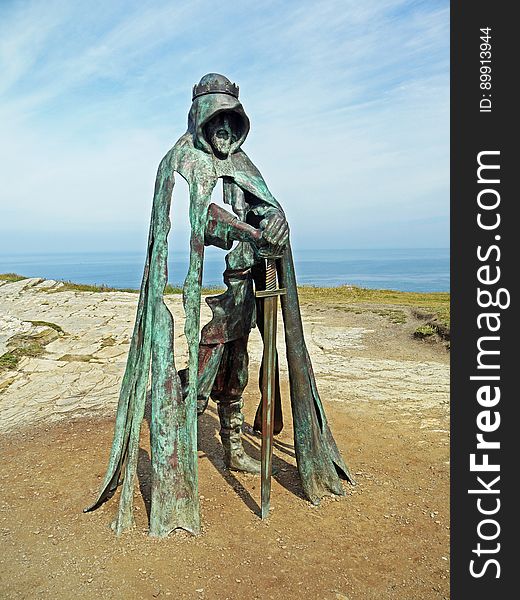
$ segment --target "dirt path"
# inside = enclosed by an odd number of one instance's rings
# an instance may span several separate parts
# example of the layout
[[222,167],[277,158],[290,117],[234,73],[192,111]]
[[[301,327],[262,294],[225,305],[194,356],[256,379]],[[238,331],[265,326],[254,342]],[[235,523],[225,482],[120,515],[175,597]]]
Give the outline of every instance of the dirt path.
[[[147,424],[143,425],[136,507],[137,527],[117,540],[109,527],[117,508],[117,496],[94,513],[83,514],[81,509],[93,499],[105,469],[113,428],[113,412],[128,339],[136,297],[130,294],[45,293],[37,289],[41,283],[21,289],[0,287],[0,318],[18,333],[31,331],[24,323],[34,320],[56,323],[66,332],[47,344],[41,357],[23,359],[15,369],[0,374],[0,415],[0,536],[0,598],[80,599],[84,598],[139,599],[157,598],[232,599],[244,598],[360,600],[377,599],[421,600],[449,598],[449,486],[448,355],[443,346],[416,341],[410,336],[416,324],[406,308],[404,324],[370,310],[354,312],[343,306],[302,306],[307,336],[325,408],[338,445],[357,478],[357,487],[345,486],[347,497],[337,500],[327,497],[317,509],[303,499],[293,456],[290,418],[275,447],[275,464],[279,470],[273,483],[272,514],[266,524],[258,519],[259,479],[252,476],[231,473],[223,468],[216,413],[212,404],[199,422],[199,461],[203,534],[195,538],[181,532],[161,541],[146,536],[150,465]],[[258,396],[254,380],[245,392],[246,421],[251,424]],[[252,454],[259,454],[259,439],[246,429],[246,443]],[[261,343],[252,340],[252,370],[257,366]],[[114,384],[103,388],[104,376]],[[9,343],[6,325],[2,342]]]

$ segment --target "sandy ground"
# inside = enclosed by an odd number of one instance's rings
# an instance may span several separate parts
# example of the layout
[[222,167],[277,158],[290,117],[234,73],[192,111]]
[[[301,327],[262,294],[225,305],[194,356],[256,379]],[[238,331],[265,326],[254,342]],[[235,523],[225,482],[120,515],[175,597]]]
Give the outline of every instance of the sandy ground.
[[[179,531],[163,541],[147,537],[150,467],[147,423],[143,424],[138,487],[136,491],[136,529],[116,539],[109,526],[117,509],[117,496],[94,513],[84,514],[81,510],[94,498],[105,469],[113,428],[113,416],[137,300],[135,294],[52,292],[53,283],[33,280],[0,285],[0,354],[8,348],[13,335],[42,330],[29,321],[56,323],[64,330],[45,346],[45,353],[37,358],[24,358],[15,370],[0,372],[0,531],[3,546],[0,556],[0,598],[88,598],[139,599],[171,597],[205,599],[245,598],[366,600],[373,599],[424,600],[449,597],[449,355],[442,344],[415,340],[411,335],[417,324],[409,309],[403,308],[406,323],[396,323],[370,306],[354,313],[346,304],[303,305],[306,334],[322,398],[335,439],[357,480],[357,487],[345,485],[345,498],[326,498],[315,508],[303,499],[294,459],[289,406],[285,404],[286,426],[276,443],[274,464],[279,468],[273,482],[272,512],[267,522],[259,520],[259,478],[224,470],[214,404],[199,420],[199,466],[203,534],[195,538]],[[246,423],[251,424],[258,397],[254,375],[245,395]],[[251,340],[251,373],[257,369],[262,346],[256,335]],[[259,440],[246,425],[245,445],[253,455],[259,455]],[[177,323],[181,321],[179,297],[169,299]],[[179,366],[183,359],[182,326],[177,325]]]

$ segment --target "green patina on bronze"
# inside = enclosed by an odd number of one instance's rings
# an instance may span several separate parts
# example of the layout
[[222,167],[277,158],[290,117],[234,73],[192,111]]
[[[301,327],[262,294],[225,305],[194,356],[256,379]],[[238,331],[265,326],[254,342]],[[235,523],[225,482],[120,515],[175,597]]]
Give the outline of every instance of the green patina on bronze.
[[[200,309],[204,247],[210,243],[229,249],[235,240],[244,241],[239,259],[234,250],[227,257],[227,269],[233,269],[262,236],[258,223],[268,214],[283,215],[283,210],[270,192],[260,173],[240,147],[249,132],[249,121],[238,98],[238,89],[222,76],[210,74],[201,80],[189,114],[187,131],[161,161],[156,178],[147,255],[133,334],[118,405],[114,437],[107,471],[97,501],[85,510],[93,510],[112,495],[122,479],[119,508],[114,527],[117,534],[133,525],[133,498],[141,425],[144,415],[147,389],[151,381],[151,447],[152,481],[149,535],[163,537],[178,527],[197,534],[200,530],[197,454],[197,398],[210,362],[221,359],[223,353],[210,357],[208,364],[199,365]],[[296,459],[304,493],[315,504],[326,494],[345,494],[339,478],[353,481],[332,437],[318,392],[303,334],[291,248],[287,242],[277,263],[279,285],[287,290],[281,301],[289,375]],[[186,318],[184,330],[189,349],[188,370],[180,377],[174,361],[174,320],[163,298],[167,282],[168,233],[170,229],[170,207],[176,171],[189,185],[191,234],[189,267],[183,290],[183,299]],[[203,329],[203,339],[222,341],[233,339],[228,330],[234,326],[232,319],[224,320],[238,303],[243,301],[242,312],[250,327],[256,323],[263,334],[263,316],[260,298],[248,308],[248,287],[226,278],[227,291],[209,301],[215,318]],[[227,156],[220,157],[208,141],[206,127],[220,115],[227,115],[235,133]],[[224,201],[237,206],[237,198],[244,197],[253,209],[238,219],[211,204],[211,194],[220,177],[224,179]],[[282,426],[278,366],[276,369],[275,414],[275,434]],[[260,259],[252,269],[256,290],[265,288],[265,267]]]

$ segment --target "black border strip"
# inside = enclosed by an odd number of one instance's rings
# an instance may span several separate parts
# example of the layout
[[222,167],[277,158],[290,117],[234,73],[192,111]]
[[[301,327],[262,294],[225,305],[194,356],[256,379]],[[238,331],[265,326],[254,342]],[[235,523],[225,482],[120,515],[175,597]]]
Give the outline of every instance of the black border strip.
[[[503,1],[459,0],[451,3],[451,307],[452,322],[451,353],[452,380],[451,395],[451,454],[452,468],[451,493],[451,599],[498,600],[516,596],[514,579],[520,567],[515,566],[517,521],[513,513],[520,502],[513,494],[516,472],[511,465],[520,454],[517,446],[512,444],[518,394],[514,379],[514,358],[518,353],[518,321],[514,313],[516,306],[516,279],[519,273],[520,252],[516,240],[520,240],[520,229],[513,216],[514,205],[519,203],[519,193],[512,187],[520,168],[517,162],[520,153],[512,149],[513,131],[518,128],[519,116],[513,108],[514,97],[513,87],[519,70],[512,57],[520,55],[515,43],[519,37],[512,12],[515,4]],[[491,90],[481,89],[480,57],[480,28],[491,27]],[[495,296],[501,287],[510,293],[511,301],[509,308],[479,306],[477,292],[478,287],[489,290]],[[495,431],[484,434],[486,440],[500,441],[500,449],[476,449],[479,413],[489,409],[489,420],[479,422],[492,428],[500,417],[500,424]],[[488,180],[499,172],[500,183],[477,183],[478,153],[498,150],[500,154],[482,156],[480,160],[501,165],[499,170],[481,172]],[[483,385],[500,386],[501,400],[492,408],[480,405],[476,394]],[[501,199],[495,211],[480,210],[476,199],[483,188],[494,189]],[[470,470],[470,455],[475,453],[475,462],[481,463],[486,452],[490,463],[499,465],[500,471],[479,472]],[[479,330],[477,323],[479,313],[499,313],[500,329],[490,334],[484,319]],[[478,369],[478,338],[483,348],[499,350],[500,354],[481,356],[481,364],[499,364],[499,369]],[[489,264],[488,277],[495,277],[500,267],[500,279],[495,285],[478,282],[478,268]],[[500,212],[500,224],[494,231],[479,228],[477,216],[480,211],[489,224]],[[479,475],[496,493],[479,493],[469,494],[467,490],[484,489],[477,479]],[[492,105],[491,112],[481,112],[480,100],[490,95]],[[498,375],[501,381],[470,380],[471,376]],[[492,538],[500,526],[500,532],[494,540],[479,539],[479,523],[486,519],[495,520],[480,525],[480,533]],[[501,505],[496,515],[483,515],[478,508],[479,497],[481,509],[490,511]],[[483,201],[490,201],[497,194],[490,192],[482,196]],[[476,252],[479,245],[481,257],[491,252],[486,260],[479,260]],[[486,335],[498,336],[499,340],[481,340]],[[494,486],[489,485],[497,475],[501,478]],[[476,577],[470,573],[472,559],[474,572],[482,576]],[[501,304],[505,305],[506,294],[502,291]],[[495,244],[500,250],[488,250]],[[480,556],[475,552],[480,542]]]

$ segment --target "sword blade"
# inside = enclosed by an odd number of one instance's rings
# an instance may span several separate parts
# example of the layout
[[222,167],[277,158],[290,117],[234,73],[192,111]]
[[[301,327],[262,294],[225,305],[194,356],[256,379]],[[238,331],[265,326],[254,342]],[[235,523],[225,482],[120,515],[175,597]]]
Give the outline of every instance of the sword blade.
[[266,519],[269,513],[270,505],[272,463],[273,441],[274,411],[276,339],[277,317],[277,296],[264,297],[264,341],[262,390],[263,394],[262,411],[262,437],[261,460],[261,518]]

